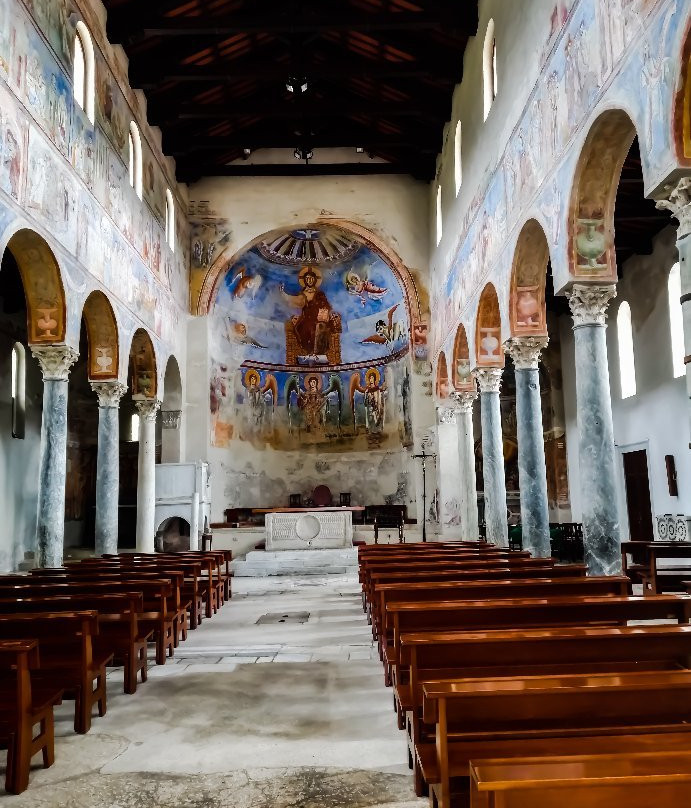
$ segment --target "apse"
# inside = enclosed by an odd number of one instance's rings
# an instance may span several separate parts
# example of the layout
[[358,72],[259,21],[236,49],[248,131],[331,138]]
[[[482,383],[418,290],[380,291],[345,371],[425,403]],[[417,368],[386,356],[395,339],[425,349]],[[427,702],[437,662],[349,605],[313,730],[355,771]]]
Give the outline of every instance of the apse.
[[358,237],[334,226],[316,226],[268,233],[234,260],[219,281],[212,310],[210,398],[211,402],[211,445],[222,448],[236,441],[279,450],[333,452],[399,448],[412,444],[410,405],[410,323],[408,299],[395,272],[373,248]]

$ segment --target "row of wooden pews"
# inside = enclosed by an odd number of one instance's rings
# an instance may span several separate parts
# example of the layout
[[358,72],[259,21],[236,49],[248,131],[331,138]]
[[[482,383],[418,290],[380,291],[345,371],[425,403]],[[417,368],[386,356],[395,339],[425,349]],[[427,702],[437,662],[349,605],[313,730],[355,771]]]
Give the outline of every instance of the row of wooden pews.
[[626,576],[587,577],[584,565],[556,565],[553,559],[531,559],[527,553],[501,549],[481,541],[359,547],[359,566],[364,605],[379,651],[401,731],[406,732],[416,795],[429,795],[433,808],[552,808],[674,805],[691,796],[691,597],[672,594],[634,597]]
[[54,762],[54,706],[64,699],[74,700],[74,731],[85,734],[90,729],[94,707],[102,717],[107,709],[106,667],[113,665],[124,667],[124,693],[135,693],[138,681],[147,682],[147,646],[154,643],[156,664],[163,665],[178,645],[206,618],[212,617],[231,596],[230,551],[192,551],[177,553],[130,553],[86,559],[56,569],[35,569],[28,575],[0,575],[0,745],[8,750],[5,789],[18,794],[27,788],[32,757],[41,751],[44,768]]

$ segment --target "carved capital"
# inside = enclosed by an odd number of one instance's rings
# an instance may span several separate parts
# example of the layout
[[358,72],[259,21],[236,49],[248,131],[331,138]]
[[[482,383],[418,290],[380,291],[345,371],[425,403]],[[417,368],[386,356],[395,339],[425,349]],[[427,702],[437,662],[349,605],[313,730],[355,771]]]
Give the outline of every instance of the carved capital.
[[679,221],[678,232],[678,240],[690,234],[691,234],[691,176],[685,176],[680,178],[676,185],[672,187],[667,198],[660,199],[656,203],[656,207],[661,210],[667,210]]
[[31,347],[32,355],[38,360],[42,373],[44,381],[52,380],[59,381],[67,381],[71,367],[75,363],[79,356],[78,351],[71,347],[66,345],[35,345]]
[[548,343],[550,339],[546,336],[523,336],[509,338],[504,344],[505,349],[512,358],[516,370],[528,370],[537,369],[541,353]]
[[472,414],[474,403],[477,398],[477,391],[467,391],[459,392],[458,391],[451,393],[451,396],[456,402],[459,412]]
[[180,428],[182,411],[180,410],[162,410],[162,428],[167,429],[176,430]]
[[574,322],[574,328],[589,325],[605,325],[606,319],[606,311],[610,301],[616,296],[616,286],[613,284],[592,286],[583,284],[575,284],[566,293]]
[[439,424],[453,424],[457,423],[457,416],[458,412],[455,406],[439,406],[437,409],[437,415]]
[[92,381],[90,384],[92,389],[97,395],[100,408],[118,408],[122,397],[127,392],[127,386],[117,381],[108,381],[98,382]]
[[161,403],[158,399],[152,398],[136,398],[134,402],[141,419],[151,421],[155,421]]
[[478,368],[473,372],[478,384],[480,393],[500,393],[503,368]]

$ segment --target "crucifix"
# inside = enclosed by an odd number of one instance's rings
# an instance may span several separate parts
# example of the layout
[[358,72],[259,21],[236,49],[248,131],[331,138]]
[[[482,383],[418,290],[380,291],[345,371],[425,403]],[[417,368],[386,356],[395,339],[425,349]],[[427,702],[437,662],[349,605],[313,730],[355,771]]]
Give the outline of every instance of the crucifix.
[[425,442],[423,441],[421,449],[421,453],[413,455],[413,459],[421,459],[422,463],[422,474],[423,480],[422,495],[423,513],[422,536],[423,543],[426,542],[426,517],[427,513],[426,508],[426,461],[429,459],[435,460],[436,455],[431,453],[427,453],[426,450]]

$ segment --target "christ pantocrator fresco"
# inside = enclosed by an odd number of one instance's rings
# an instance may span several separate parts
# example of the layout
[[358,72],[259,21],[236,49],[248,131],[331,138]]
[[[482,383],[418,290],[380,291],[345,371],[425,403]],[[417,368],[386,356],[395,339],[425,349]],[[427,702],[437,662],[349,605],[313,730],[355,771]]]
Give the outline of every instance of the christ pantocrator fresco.
[[301,310],[300,315],[293,316],[285,323],[286,341],[286,364],[291,365],[299,364],[310,365],[336,365],[341,363],[340,335],[342,331],[341,315],[334,311],[325,293],[320,289],[322,278],[320,270],[316,267],[306,266],[301,269],[298,275],[298,281],[303,291],[296,295],[287,293],[283,283],[280,287],[283,296],[290,305]]

